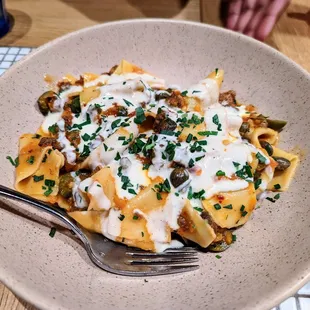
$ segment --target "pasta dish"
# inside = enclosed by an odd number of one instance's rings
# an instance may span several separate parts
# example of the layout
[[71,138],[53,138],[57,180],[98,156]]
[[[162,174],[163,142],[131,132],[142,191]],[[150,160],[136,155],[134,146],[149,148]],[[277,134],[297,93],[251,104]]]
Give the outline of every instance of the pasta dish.
[[68,75],[58,82],[57,87],[41,95],[38,100],[39,111],[46,117],[36,133],[24,134],[20,137],[18,160],[12,162],[16,167],[15,189],[40,200],[56,205],[66,210],[71,217],[88,230],[102,234],[108,238],[126,245],[156,252],[161,252],[168,248],[179,247],[188,240],[212,251],[224,251],[235,239],[233,229],[246,223],[251,216],[259,197],[265,197],[274,203],[279,197],[279,191],[286,191],[298,165],[298,157],[277,147],[279,133],[287,122],[272,119],[259,113],[254,106],[241,104],[237,99],[235,91],[220,92],[224,71],[217,69],[195,85],[183,90],[176,86],[166,85],[165,81],[124,60],[118,66],[114,66],[109,72],[101,74],[86,73],[78,78]]

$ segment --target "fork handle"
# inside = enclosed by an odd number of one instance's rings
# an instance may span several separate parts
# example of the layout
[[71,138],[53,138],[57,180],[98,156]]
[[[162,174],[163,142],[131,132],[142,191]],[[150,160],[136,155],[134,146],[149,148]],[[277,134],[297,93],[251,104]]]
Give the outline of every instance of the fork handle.
[[84,235],[73,219],[67,215],[67,213],[61,209],[44,203],[36,199],[29,196],[16,191],[2,185],[0,185],[0,196],[19,201],[26,203],[31,206],[33,206],[40,210],[41,210],[55,217],[59,220],[63,222],[67,227],[75,232],[84,243]]

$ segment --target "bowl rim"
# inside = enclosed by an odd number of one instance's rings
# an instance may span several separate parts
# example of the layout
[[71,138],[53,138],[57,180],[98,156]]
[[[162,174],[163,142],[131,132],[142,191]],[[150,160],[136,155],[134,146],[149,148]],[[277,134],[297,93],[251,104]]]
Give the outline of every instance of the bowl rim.
[[[310,82],[310,73],[301,66],[288,57],[269,45],[240,33],[217,26],[212,25],[199,22],[183,20],[178,20],[159,18],[134,18],[108,22],[86,27],[66,34],[50,41],[36,48],[29,54],[24,57],[8,69],[4,73],[0,78],[1,80],[12,74],[31,59],[47,49],[67,39],[92,30],[94,29],[98,29],[116,25],[121,25],[145,23],[178,24],[186,25],[205,28],[214,31],[225,33],[236,38],[240,38],[252,45],[255,45],[285,62],[289,65],[302,72],[305,78]],[[4,274],[0,273],[0,281],[8,288],[20,297],[25,301],[41,309],[51,309],[55,308],[64,309],[68,309],[57,303],[56,300],[47,304],[44,295],[37,295],[33,294],[33,290],[25,287],[21,281],[14,279],[8,274]],[[290,278],[291,286],[287,282],[280,295],[272,299],[266,299],[260,304],[263,308],[270,309],[278,305],[287,298],[291,297],[310,280],[310,272],[298,278]]]

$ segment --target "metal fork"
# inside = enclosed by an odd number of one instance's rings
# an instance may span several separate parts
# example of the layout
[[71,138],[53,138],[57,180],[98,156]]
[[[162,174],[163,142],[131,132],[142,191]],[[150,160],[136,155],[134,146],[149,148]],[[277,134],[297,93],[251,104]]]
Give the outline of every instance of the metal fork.
[[199,268],[198,261],[198,255],[196,250],[190,247],[185,247],[177,249],[169,249],[162,253],[153,253],[134,248],[130,248],[124,245],[112,241],[99,234],[88,231],[81,226],[77,224],[75,220],[68,216],[64,210],[44,203],[38,200],[1,185],[0,186],[0,196],[24,202],[54,216],[61,221],[78,236],[83,243],[88,255],[93,263],[102,269],[112,273],[130,276],[149,276],[178,273],[192,271]]

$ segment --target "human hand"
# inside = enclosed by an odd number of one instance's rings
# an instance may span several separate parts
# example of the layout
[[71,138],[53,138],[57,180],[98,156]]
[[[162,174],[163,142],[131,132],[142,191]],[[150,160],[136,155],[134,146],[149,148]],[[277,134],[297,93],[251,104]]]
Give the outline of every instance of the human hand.
[[226,14],[225,25],[228,29],[234,30],[255,38],[259,40],[264,41],[272,30],[277,20],[287,7],[291,0],[223,0],[226,1],[227,10]]

